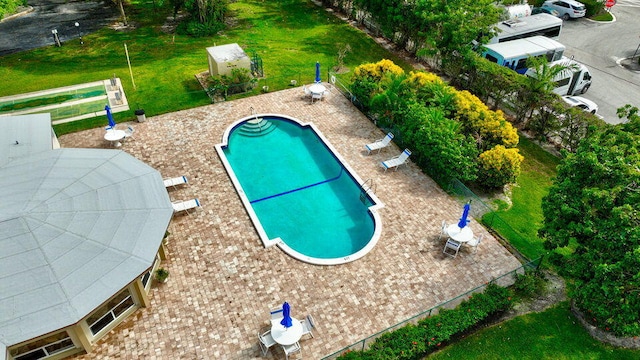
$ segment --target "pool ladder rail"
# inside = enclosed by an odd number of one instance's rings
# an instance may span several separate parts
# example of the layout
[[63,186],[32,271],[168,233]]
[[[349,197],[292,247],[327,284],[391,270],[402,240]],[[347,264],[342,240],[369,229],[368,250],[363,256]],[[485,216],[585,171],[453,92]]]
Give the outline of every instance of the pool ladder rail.
[[376,186],[373,182],[373,178],[370,178],[366,180],[360,185],[360,201],[364,204],[365,204],[367,200],[367,196],[370,192],[375,194]]

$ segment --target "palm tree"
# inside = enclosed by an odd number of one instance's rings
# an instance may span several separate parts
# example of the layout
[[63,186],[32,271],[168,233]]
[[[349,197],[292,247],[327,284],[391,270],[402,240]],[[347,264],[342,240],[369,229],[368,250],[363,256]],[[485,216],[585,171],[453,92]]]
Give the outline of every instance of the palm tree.
[[530,57],[527,61],[527,65],[529,69],[536,69],[531,75],[527,75],[521,78],[522,82],[522,89],[517,95],[516,113],[517,121],[521,123],[526,123],[531,117],[535,110],[539,109],[544,103],[549,103],[552,98],[556,96],[553,92],[556,86],[555,80],[558,75],[565,71],[572,71],[577,67],[573,64],[569,65],[557,62],[553,64],[548,63],[545,57]]

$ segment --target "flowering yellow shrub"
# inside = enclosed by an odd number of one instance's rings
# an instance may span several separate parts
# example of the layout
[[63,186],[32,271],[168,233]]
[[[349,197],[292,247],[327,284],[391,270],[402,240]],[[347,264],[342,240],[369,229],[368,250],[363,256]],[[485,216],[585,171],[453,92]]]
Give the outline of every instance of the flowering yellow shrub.
[[424,72],[417,72],[411,71],[408,77],[405,81],[409,83],[415,87],[420,87],[425,86],[431,83],[436,83],[440,84],[444,86],[446,85],[444,81],[437,75],[432,73]]
[[517,148],[506,148],[501,145],[496,145],[495,147],[484,152],[478,157],[479,170],[478,173],[478,181],[483,184],[488,186],[497,188],[516,181],[517,176],[520,174],[521,164],[524,159]]
[[491,111],[478,97],[465,90],[457,92],[456,97],[456,119],[462,122],[464,126],[481,137],[484,141],[488,141],[489,145],[503,145],[508,148],[516,147],[520,139],[516,129],[505,119],[503,111]]
[[375,81],[379,81],[384,77],[390,74],[400,75],[404,73],[404,70],[391,61],[392,60],[384,59],[376,63],[372,63],[364,64],[360,65],[354,69],[354,76],[356,79],[365,77]]

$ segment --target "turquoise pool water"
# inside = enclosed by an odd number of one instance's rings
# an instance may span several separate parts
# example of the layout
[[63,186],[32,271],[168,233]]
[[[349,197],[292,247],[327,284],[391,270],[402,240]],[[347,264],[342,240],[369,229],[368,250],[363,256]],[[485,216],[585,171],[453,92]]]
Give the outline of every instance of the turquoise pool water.
[[274,115],[260,117],[263,121],[248,124],[246,120],[235,124],[228,133],[226,144],[220,144],[219,150],[229,173],[251,214],[255,214],[254,224],[259,231],[263,230],[269,241],[275,242],[293,256],[312,263],[331,264],[347,262],[363,256],[363,250],[370,251],[376,232],[376,212],[370,210],[376,207],[378,202],[374,195],[361,190],[359,180],[340,160],[321,136],[310,126],[304,126],[292,119]]

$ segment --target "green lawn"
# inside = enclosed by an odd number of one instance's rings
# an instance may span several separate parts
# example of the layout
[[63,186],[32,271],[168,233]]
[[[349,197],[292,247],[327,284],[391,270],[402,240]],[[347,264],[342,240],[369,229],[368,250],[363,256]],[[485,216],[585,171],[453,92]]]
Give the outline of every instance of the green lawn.
[[638,359],[640,355],[638,351],[615,348],[595,341],[577,321],[569,309],[568,303],[564,302],[541,313],[534,313],[517,317],[511,320],[475,333],[436,353],[426,358],[430,360],[451,359],[463,359],[486,360],[501,359],[534,360],[547,359],[552,360],[575,359],[583,360],[596,359],[614,359],[618,360],[633,359]]
[[534,259],[546,253],[542,245],[542,241],[537,236],[537,231],[541,227],[543,219],[541,207],[541,200],[547,194],[560,159],[545,151],[531,141],[522,136],[518,147],[525,159],[522,165],[522,172],[518,178],[517,183],[512,189],[512,206],[508,209],[489,213],[483,216],[483,220],[504,237],[524,255],[530,259]]
[[[265,79],[260,80],[260,85],[268,84],[271,90],[283,89],[294,79],[300,84],[313,82],[316,61],[321,62],[323,77],[326,81],[327,70],[335,64],[338,50],[347,43],[353,50],[345,57],[345,65],[351,69],[364,62],[376,62],[387,57],[408,71],[411,65],[387,51],[364,34],[310,2],[295,0],[279,1],[242,1],[230,3],[235,26],[214,37],[198,38],[164,33],[160,27],[171,11],[154,8],[151,2],[136,3],[127,11],[131,22],[140,26],[132,31],[116,31],[108,28],[83,37],[84,45],[75,40],[64,43],[62,47],[51,47],[0,57],[0,76],[3,80],[0,96],[4,96],[106,79],[115,75],[121,78],[131,111],[114,114],[117,121],[134,119],[133,109],[143,108],[149,116],[210,104],[210,100],[194,76],[208,69],[206,47],[237,42],[250,56],[255,52],[263,59]],[[99,126],[104,122],[94,119],[55,127],[58,135],[84,128]],[[132,67],[133,83],[129,72],[125,51],[126,43]],[[253,91],[257,94],[261,85]]]

